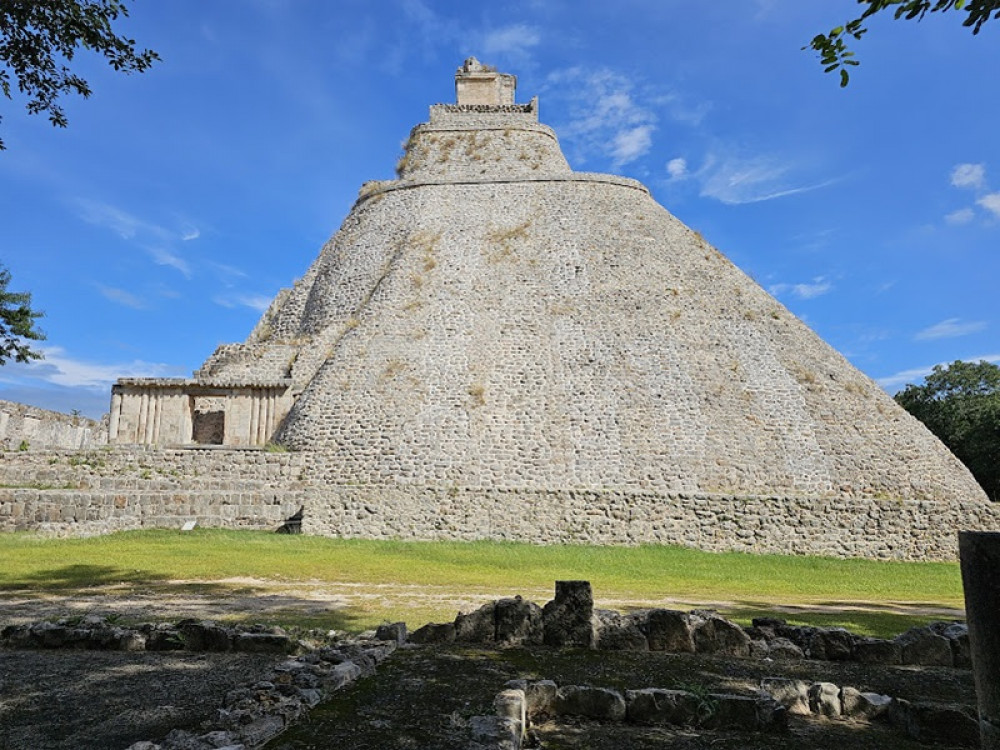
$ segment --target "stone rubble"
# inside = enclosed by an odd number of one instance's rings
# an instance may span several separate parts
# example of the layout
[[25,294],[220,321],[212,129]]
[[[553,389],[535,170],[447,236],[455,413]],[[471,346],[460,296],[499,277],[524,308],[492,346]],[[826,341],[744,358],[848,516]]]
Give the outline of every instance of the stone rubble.
[[147,624],[132,628],[120,626],[99,615],[48,622],[8,626],[0,630],[0,647],[48,649],[59,648],[137,651],[227,651],[286,654],[288,658],[255,684],[229,692],[211,724],[198,733],[175,728],[162,741],[137,741],[126,750],[252,750],[263,746],[327,697],[361,677],[372,674],[379,663],[393,653],[405,635],[405,625],[399,622],[382,630],[385,640],[371,637],[321,643],[294,638],[280,628],[263,626],[231,627],[208,621],[185,620],[175,624]]
[[[409,634],[404,622],[388,623],[357,639],[319,643],[295,638],[282,629],[260,625],[231,627],[210,621],[193,620],[126,627],[98,615],[8,626],[0,630],[0,648],[242,652],[284,654],[288,658],[255,684],[229,692],[214,721],[199,732],[175,730],[162,740],[137,742],[127,750],[250,750],[260,747],[337,690],[374,671],[377,665],[401,646],[460,642],[504,647],[548,644],[562,647],[714,654],[740,658],[857,660],[872,663],[969,668],[968,633],[964,623],[940,622],[911,629],[891,640],[859,637],[841,628],[793,626],[778,618],[757,618],[745,629],[711,611],[650,610],[624,614],[594,608],[591,586],[588,581],[556,581],[556,597],[543,607],[517,597],[491,602],[470,613],[460,613],[453,623],[428,624]],[[830,683],[764,677],[757,697],[652,688],[621,691],[594,686],[562,685],[546,680],[512,680],[495,700],[495,715],[470,719],[471,749],[519,750],[533,719],[541,717],[578,717],[590,720],[758,731],[783,731],[789,715],[818,715],[834,720],[886,721],[914,739],[973,747],[978,740],[978,723],[972,709],[903,700]]]

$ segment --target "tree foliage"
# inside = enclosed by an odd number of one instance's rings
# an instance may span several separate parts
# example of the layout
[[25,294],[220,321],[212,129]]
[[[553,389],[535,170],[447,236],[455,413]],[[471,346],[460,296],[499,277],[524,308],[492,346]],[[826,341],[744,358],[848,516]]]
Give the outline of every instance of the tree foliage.
[[12,358],[18,362],[26,362],[32,359],[40,359],[42,355],[31,349],[27,341],[44,340],[44,334],[35,327],[35,322],[43,314],[30,308],[31,298],[30,293],[20,292],[9,292],[7,288],[11,278],[8,270],[0,265],[0,367]]
[[848,68],[859,64],[845,42],[849,36],[858,41],[867,31],[866,21],[873,15],[892,9],[896,20],[921,20],[928,12],[961,11],[966,13],[961,25],[972,28],[972,34],[978,34],[984,24],[992,18],[1000,19],[1000,0],[856,0],[866,8],[859,17],[835,28],[826,34],[818,34],[804,49],[813,49],[818,53],[825,72],[840,71],[840,85],[845,88],[849,81]]
[[985,361],[974,363],[957,361],[946,367],[935,366],[922,385],[909,385],[895,396],[896,401],[911,414],[923,422],[968,468],[993,501],[1000,501],[1000,367]]
[[[54,126],[66,127],[67,118],[57,99],[64,93],[76,93],[86,98],[92,93],[87,82],[68,67],[79,47],[102,55],[115,70],[126,73],[146,71],[159,57],[155,52],[148,50],[137,51],[134,40],[116,35],[111,24],[128,13],[124,0],[0,0],[0,88],[6,98],[12,99],[12,83],[28,98],[27,111],[33,114],[46,113]],[[0,151],[5,146],[0,139]]]

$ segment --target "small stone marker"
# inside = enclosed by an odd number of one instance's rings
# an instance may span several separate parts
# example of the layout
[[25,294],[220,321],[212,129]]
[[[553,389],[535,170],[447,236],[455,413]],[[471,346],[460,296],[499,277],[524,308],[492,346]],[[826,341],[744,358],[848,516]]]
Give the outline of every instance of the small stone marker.
[[181,531],[190,531],[194,529],[197,524],[197,520],[189,520],[182,525]]

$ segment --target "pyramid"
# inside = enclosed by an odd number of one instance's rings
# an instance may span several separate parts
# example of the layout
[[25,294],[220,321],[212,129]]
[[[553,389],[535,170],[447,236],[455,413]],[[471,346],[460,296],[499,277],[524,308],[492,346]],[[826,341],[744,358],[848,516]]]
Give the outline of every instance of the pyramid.
[[[922,425],[698,234],[673,217],[637,180],[571,170],[551,129],[538,121],[538,102],[514,103],[515,79],[469,59],[456,73],[457,103],[431,106],[429,121],[413,128],[397,168],[398,180],[365,183],[351,212],[301,280],[279,294],[245,343],[220,347],[189,382],[198,387],[250,384],[273,394],[251,427],[255,434],[308,454],[311,476],[328,488],[327,501],[312,513],[336,533],[366,536],[364,511],[383,520],[377,535],[536,538],[546,541],[679,541],[705,546],[742,528],[738,510],[753,502],[758,521],[751,537],[760,542],[769,523],[856,526],[852,539],[892,525],[900,534],[937,535],[936,523],[978,525],[989,500],[963,465]],[[714,520],[691,537],[685,527],[701,506]],[[910,509],[894,520],[883,520],[904,505]]]

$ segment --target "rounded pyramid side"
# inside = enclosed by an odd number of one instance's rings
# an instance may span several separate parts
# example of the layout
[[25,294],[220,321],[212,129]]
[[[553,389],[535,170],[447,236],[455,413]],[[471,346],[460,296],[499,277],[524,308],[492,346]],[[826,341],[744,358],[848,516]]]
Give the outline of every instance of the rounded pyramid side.
[[542,490],[611,488],[653,492],[814,498],[986,499],[963,466],[920,424],[738,269],[638,188],[624,182],[576,175],[522,181],[416,185],[384,191],[359,203],[321,255],[302,307],[300,329],[327,340],[318,367],[277,436],[292,447],[315,452],[319,475],[334,483],[386,485],[412,484]]

